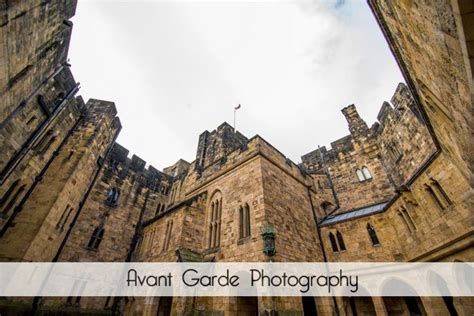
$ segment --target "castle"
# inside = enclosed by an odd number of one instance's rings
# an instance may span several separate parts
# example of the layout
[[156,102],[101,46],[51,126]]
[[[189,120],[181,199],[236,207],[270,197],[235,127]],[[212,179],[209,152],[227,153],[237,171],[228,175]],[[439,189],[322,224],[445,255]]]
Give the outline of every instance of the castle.
[[[330,149],[322,147],[302,156],[302,163],[297,165],[257,134],[249,139],[226,123],[199,135],[196,157],[192,162],[181,160],[160,171],[115,142],[122,127],[113,102],[91,99],[86,104],[78,94],[79,88],[66,60],[76,1],[43,0],[39,1],[7,1],[0,5],[0,142],[0,261],[44,262],[135,261],[145,262],[268,261],[270,255],[275,262],[391,261],[396,262],[473,261],[472,111],[473,89],[472,79],[474,6],[468,1],[438,1],[434,3],[410,1],[367,1],[371,8],[405,77],[407,84],[399,84],[391,100],[382,104],[376,123],[369,127],[352,104],[342,109],[350,134],[332,143]],[[368,297],[275,297],[128,297],[0,298],[0,314],[15,315],[34,311],[46,314],[62,314],[191,315],[470,315],[474,312],[474,300],[466,297]],[[266,235],[275,239],[274,249],[269,249],[265,243]],[[459,276],[459,282],[470,282],[465,276]]]

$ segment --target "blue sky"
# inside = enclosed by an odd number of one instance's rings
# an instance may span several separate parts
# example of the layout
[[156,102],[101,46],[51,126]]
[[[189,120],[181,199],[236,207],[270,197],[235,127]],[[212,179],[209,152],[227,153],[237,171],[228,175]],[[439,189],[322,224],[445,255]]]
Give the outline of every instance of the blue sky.
[[115,101],[123,127],[118,142],[160,170],[181,158],[190,161],[194,160],[198,137],[201,132],[214,129],[224,121],[233,122],[233,106],[243,104],[237,113],[237,128],[248,137],[259,134],[297,163],[305,153],[348,134],[347,124],[340,110],[353,102],[369,126],[374,122],[382,102],[390,99],[397,85],[403,79],[379,28],[365,1],[222,1],[150,1],[146,2],[92,1],[78,1],[69,56],[75,78],[82,86],[80,93],[85,99],[94,98]]

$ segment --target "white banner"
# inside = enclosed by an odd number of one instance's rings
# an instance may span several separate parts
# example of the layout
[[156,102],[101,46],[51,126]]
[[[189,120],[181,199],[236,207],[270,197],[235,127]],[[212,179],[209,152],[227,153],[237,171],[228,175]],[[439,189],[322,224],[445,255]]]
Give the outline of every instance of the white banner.
[[0,263],[0,296],[191,296],[376,296],[473,296],[473,263],[327,263],[235,263],[220,263]]

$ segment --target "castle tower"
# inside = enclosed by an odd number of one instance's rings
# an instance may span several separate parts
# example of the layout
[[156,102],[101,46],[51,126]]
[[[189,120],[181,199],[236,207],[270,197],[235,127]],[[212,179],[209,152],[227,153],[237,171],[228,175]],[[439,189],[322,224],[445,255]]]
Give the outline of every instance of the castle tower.
[[365,133],[368,131],[368,127],[365,121],[360,117],[354,104],[352,104],[342,109],[342,112],[346,118],[346,119],[348,123],[350,132],[352,135],[356,135]]

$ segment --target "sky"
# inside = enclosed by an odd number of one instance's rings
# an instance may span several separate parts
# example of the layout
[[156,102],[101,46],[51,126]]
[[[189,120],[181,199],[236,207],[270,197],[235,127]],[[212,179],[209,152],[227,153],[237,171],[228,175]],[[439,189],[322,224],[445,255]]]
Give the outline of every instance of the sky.
[[80,95],[86,100],[92,98],[114,101],[123,127],[117,142],[160,170],[182,158],[190,162],[195,159],[198,137],[205,130],[212,131],[224,121],[233,124],[234,107],[241,103],[236,120],[236,128],[249,138],[258,134],[295,162],[301,161],[300,157],[322,145],[329,147],[331,142],[348,134],[348,127],[340,109],[353,103],[369,126],[374,122],[382,103],[390,100],[399,82],[403,82],[403,78],[378,25],[365,1],[265,1],[198,1],[192,0],[170,1],[107,1],[79,0],[75,16],[69,56],[75,78],[81,85]]

